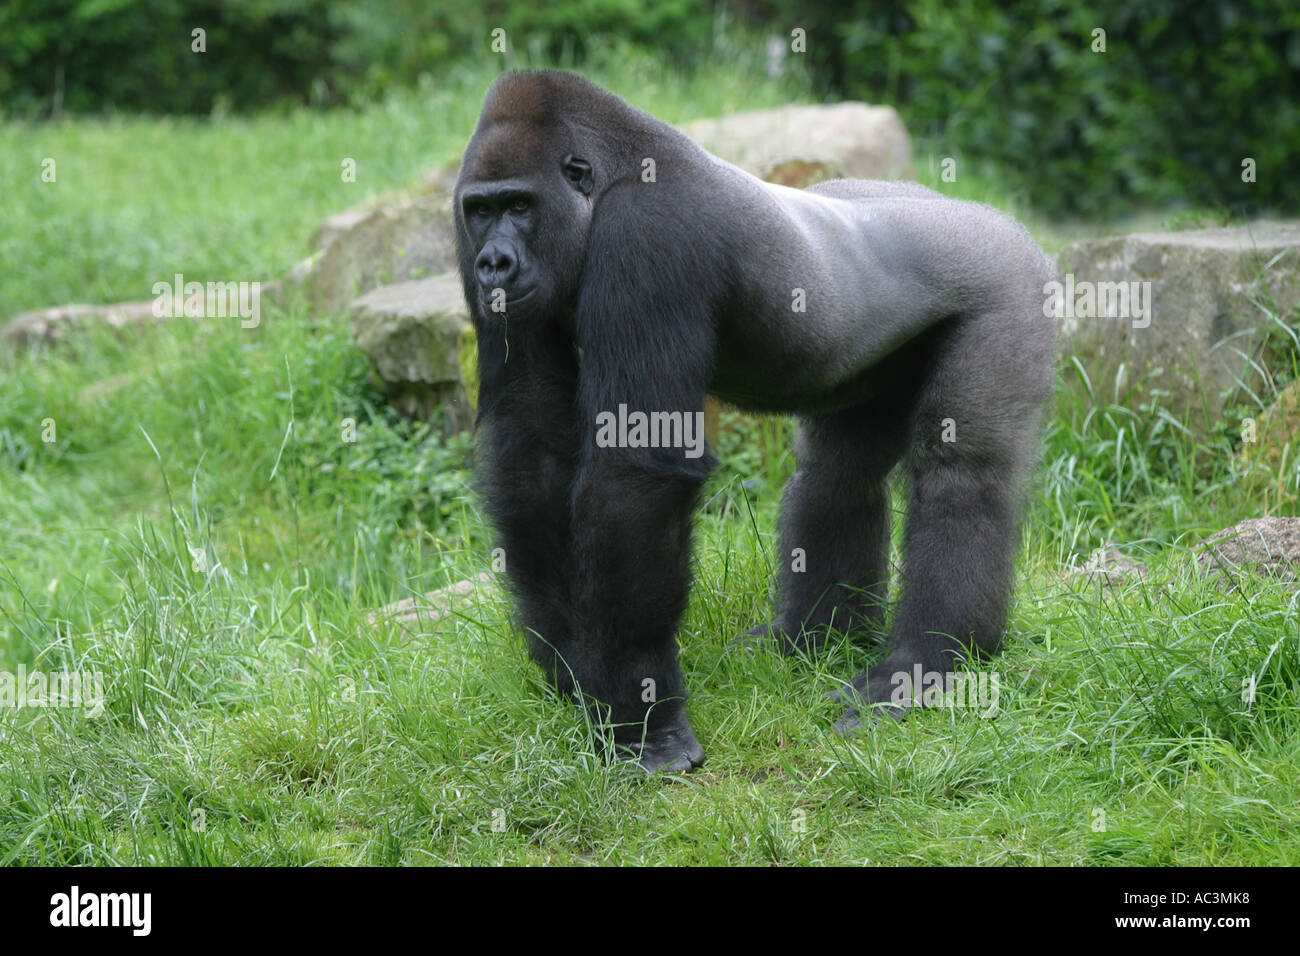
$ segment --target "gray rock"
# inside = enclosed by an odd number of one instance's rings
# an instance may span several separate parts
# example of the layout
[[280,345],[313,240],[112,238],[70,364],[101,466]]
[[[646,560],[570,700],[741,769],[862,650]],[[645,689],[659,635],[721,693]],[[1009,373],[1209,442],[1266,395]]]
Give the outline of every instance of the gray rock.
[[[1160,234],[1145,233],[1080,242],[1066,247],[1059,256],[1061,282],[1072,272],[1078,307],[1087,304],[1080,296],[1087,282],[1096,294],[1091,315],[1066,315],[1061,318],[1062,347],[1080,359],[1099,395],[1110,395],[1121,366],[1120,392],[1142,379],[1148,388],[1168,389],[1167,408],[1199,434],[1218,422],[1229,397],[1240,387],[1255,389],[1260,383],[1258,370],[1251,367],[1263,338],[1261,330],[1271,321],[1257,303],[1271,299],[1284,312],[1300,299],[1300,222],[1276,222],[1237,227]],[[1143,296],[1109,316],[1096,314],[1107,304],[1124,306],[1117,293],[1136,290]],[[1146,303],[1148,314],[1139,316],[1135,301]]]
[[905,127],[894,108],[855,102],[828,105],[793,106],[741,112],[718,118],[697,120],[680,128],[708,151],[764,180],[802,187],[820,179],[836,178],[897,179],[912,176],[911,144]]
[[472,425],[472,407],[461,369],[475,345],[458,273],[446,273],[438,276],[380,287],[357,299],[350,308],[350,321],[360,348],[367,354],[396,407],[405,415],[424,419],[435,407],[442,406],[448,411],[448,427],[454,430]]
[[425,192],[439,192],[450,193],[454,190],[454,186],[459,174],[460,162],[458,160],[443,166],[438,167],[429,172],[422,180],[421,189]]
[[383,624],[396,624],[404,630],[416,631],[464,608],[477,601],[481,601],[501,596],[492,574],[482,573],[475,578],[466,579],[416,598],[409,598],[392,603],[368,616],[368,623],[372,626]]
[[318,227],[313,237],[317,252],[295,269],[306,276],[305,288],[312,305],[321,313],[342,310],[358,296],[382,286],[453,271],[457,268],[450,195],[438,193],[411,198],[403,195],[394,202],[351,209],[330,218]]
[[1081,578],[1104,585],[1116,587],[1144,581],[1148,575],[1147,568],[1140,562],[1126,555],[1111,544],[1107,544],[1093,553],[1085,564],[1071,569],[1070,576]]
[[40,343],[51,344],[57,342],[71,329],[81,325],[95,323],[119,329],[161,322],[167,319],[154,316],[152,300],[101,305],[70,304],[22,313],[0,327],[0,342],[14,348],[25,348]]
[[135,322],[142,322],[152,319],[151,302],[133,302],[104,306],[72,304],[21,313],[10,320],[0,331],[0,339],[12,347],[27,347],[39,342],[50,343],[57,341],[69,328],[85,322],[104,322],[118,327]]
[[1196,564],[1217,586],[1228,591],[1239,587],[1243,571],[1251,571],[1295,584],[1300,563],[1300,518],[1264,517],[1241,522],[1214,535],[1198,548],[1193,557]]
[[284,276],[262,285],[262,294],[265,302],[287,309],[301,303],[309,308],[313,305],[314,284],[318,279],[317,271],[323,255],[319,251],[296,263]]

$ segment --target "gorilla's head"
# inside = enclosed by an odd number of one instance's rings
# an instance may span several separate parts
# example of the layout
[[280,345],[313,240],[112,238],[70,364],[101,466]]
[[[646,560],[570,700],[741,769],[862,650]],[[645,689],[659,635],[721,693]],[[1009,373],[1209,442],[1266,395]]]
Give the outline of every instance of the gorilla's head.
[[[525,320],[551,317],[574,304],[585,259],[597,178],[603,174],[593,166],[583,128],[564,119],[582,113],[570,99],[587,91],[564,74],[511,74],[498,81],[489,93],[481,118],[465,153],[454,196],[458,250],[467,299],[482,315]],[[536,82],[541,75],[555,82]]]

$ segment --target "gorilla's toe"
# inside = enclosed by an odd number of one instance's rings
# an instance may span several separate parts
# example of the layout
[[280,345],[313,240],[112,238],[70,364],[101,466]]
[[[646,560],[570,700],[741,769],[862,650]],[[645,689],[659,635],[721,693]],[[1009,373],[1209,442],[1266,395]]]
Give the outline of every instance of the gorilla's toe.
[[825,699],[836,702],[842,702],[847,703],[858,700],[861,696],[861,692],[851,683],[840,684],[838,688],[827,691],[824,695]]
[[891,686],[886,675],[874,668],[870,672],[861,675],[842,687],[827,693],[828,698],[848,705],[844,713],[834,724],[834,730],[838,733],[848,735],[863,729],[878,726],[886,717],[902,721],[905,717],[905,709],[891,701]]
[[878,705],[870,708],[865,716],[860,710],[854,707],[849,707],[833,726],[835,732],[842,735],[850,735],[865,729],[870,729],[880,726],[888,717],[902,722],[906,714],[902,708],[884,705]]
[[689,773],[696,766],[688,755],[683,754],[670,762],[657,766],[652,766],[643,759],[642,764],[647,773],[661,772],[667,774]]
[[647,738],[644,743],[634,748],[638,762],[646,772],[685,773],[703,765],[705,758],[704,750],[687,724],[684,728],[678,728]]
[[842,716],[834,723],[833,729],[837,734],[846,735],[850,735],[855,733],[862,729],[862,723],[861,716],[856,709],[851,708],[846,710]]

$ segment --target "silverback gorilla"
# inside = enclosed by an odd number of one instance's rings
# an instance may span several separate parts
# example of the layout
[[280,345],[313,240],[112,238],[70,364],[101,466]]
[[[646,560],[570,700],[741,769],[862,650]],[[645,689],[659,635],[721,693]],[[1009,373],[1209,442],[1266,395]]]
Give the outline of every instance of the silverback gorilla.
[[[910,480],[902,591],[885,658],[840,692],[850,707],[837,727],[857,728],[861,709],[898,713],[895,674],[953,671],[959,660],[998,649],[1011,595],[1019,506],[1036,453],[1042,409],[1052,386],[1055,326],[1042,309],[1050,265],[1024,229],[998,211],[907,183],[836,180],[799,190],[767,184],[706,152],[676,130],[573,74],[519,71],[500,78],[489,92],[454,189],[459,267],[479,344],[479,466],[486,507],[503,542],[508,580],[532,654],[557,687],[613,726],[613,744],[648,770],[689,771],[705,759],[687,718],[675,633],[689,594],[692,506],[715,459],[682,447],[680,422],[696,422],[707,392],[744,409],[799,415],[796,470],[783,495],[777,614],[749,636],[789,652],[817,649],[832,628],[859,637],[880,629],[889,568],[889,472],[904,457]],[[598,424],[630,410],[661,424],[664,441],[601,441]]]

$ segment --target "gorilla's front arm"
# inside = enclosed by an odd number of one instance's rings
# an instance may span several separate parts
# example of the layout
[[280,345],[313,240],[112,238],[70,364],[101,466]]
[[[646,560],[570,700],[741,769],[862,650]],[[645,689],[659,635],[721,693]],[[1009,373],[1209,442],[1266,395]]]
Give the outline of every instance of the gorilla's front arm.
[[519,613],[534,658],[563,693],[573,692],[569,669],[556,653],[570,643],[575,565],[572,546],[571,495],[582,439],[574,411],[576,399],[577,364],[572,342],[553,326],[513,329],[508,339],[503,328],[480,326],[478,338],[480,381],[478,411],[479,449],[478,462],[487,509],[495,523]]
[[[671,209],[647,214],[636,185],[611,189],[603,196],[589,245],[602,252],[588,258],[584,286],[578,298],[575,337],[581,353],[576,419],[586,438],[574,485],[572,512],[574,552],[577,558],[574,603],[575,675],[587,696],[610,707],[616,741],[647,764],[685,770],[704,759],[684,714],[685,688],[677,661],[676,631],[688,597],[691,517],[700,486],[715,462],[710,454],[691,459],[682,447],[638,448],[596,442],[598,417],[620,410],[675,413],[700,419],[713,361],[714,338],[707,300],[722,291],[695,280],[690,267],[708,233],[686,233]],[[669,256],[653,241],[674,228],[683,240]]]

